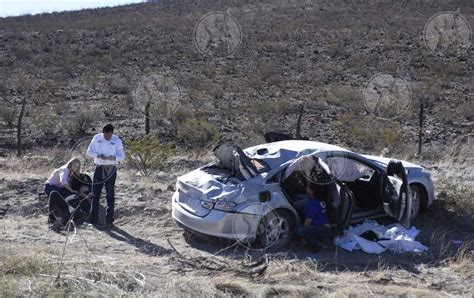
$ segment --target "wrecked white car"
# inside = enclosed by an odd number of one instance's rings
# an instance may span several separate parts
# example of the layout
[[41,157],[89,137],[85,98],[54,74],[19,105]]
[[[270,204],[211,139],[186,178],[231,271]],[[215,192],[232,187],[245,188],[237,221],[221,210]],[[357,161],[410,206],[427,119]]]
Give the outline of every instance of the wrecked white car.
[[340,147],[318,142],[295,140],[286,140],[259,145],[242,150],[237,146],[222,144],[213,149],[216,161],[177,178],[177,188],[172,198],[172,217],[181,226],[188,230],[202,234],[254,243],[261,247],[275,246],[282,247],[290,241],[297,226],[301,224],[302,218],[295,205],[298,195],[305,193],[305,183],[309,181],[326,185],[330,203],[327,208],[333,225],[344,228],[354,222],[386,216],[390,216],[407,227],[421,209],[426,208],[432,204],[434,195],[433,184],[429,172],[421,166],[404,161],[399,161],[381,157],[357,154]]

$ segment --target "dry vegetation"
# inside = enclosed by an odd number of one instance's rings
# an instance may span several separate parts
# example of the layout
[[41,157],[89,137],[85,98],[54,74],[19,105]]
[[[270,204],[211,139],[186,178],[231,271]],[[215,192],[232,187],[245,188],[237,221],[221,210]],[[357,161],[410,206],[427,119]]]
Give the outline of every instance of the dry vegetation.
[[198,159],[177,154],[158,170],[146,177],[136,175],[137,171],[132,168],[121,168],[117,192],[117,228],[102,231],[89,227],[59,234],[47,229],[45,214],[41,210],[36,190],[41,189],[44,178],[55,162],[43,156],[58,156],[58,152],[46,152],[20,159],[13,157],[3,158],[0,173],[2,199],[0,203],[0,287],[3,295],[87,295],[158,294],[194,296],[222,295],[283,296],[412,295],[473,295],[472,283],[474,270],[473,203],[472,151],[463,144],[456,155],[442,156],[442,162],[431,162],[426,165],[432,169],[437,189],[437,199],[432,207],[424,212],[413,224],[422,230],[419,238],[430,250],[422,255],[411,254],[399,255],[388,253],[378,256],[358,252],[350,253],[333,246],[316,253],[306,250],[297,243],[280,252],[248,250],[236,243],[227,243],[185,233],[171,221],[169,200],[172,194],[175,177],[205,162],[206,157]]
[[[472,86],[472,47],[464,56],[447,58],[433,56],[424,48],[421,33],[428,18],[441,11],[460,9],[471,22],[474,11],[474,2],[468,0],[446,1],[426,1],[308,1],[283,1],[254,3],[249,1],[232,1],[232,5],[223,1],[179,1],[162,4],[151,3],[95,10],[0,19],[0,99],[2,106],[0,115],[0,295],[5,296],[32,296],[158,294],[193,296],[284,296],[467,295],[473,295],[474,201],[472,130],[473,121]],[[186,234],[172,222],[169,203],[176,176],[203,164],[208,158],[207,149],[219,139],[236,141],[244,147],[263,141],[262,132],[270,130],[293,133],[300,104],[306,105],[301,133],[311,139],[348,146],[352,149],[377,154],[385,147],[394,155],[425,165],[433,172],[436,188],[436,202],[413,223],[421,230],[420,241],[430,248],[424,255],[368,255],[360,252],[349,253],[332,246],[317,253],[306,251],[297,244],[282,252],[248,251],[239,246]],[[69,233],[57,234],[49,230],[37,194],[51,170],[68,159],[69,149],[79,138],[92,135],[106,122],[114,122],[119,134],[134,149],[139,164],[129,161],[120,169],[117,187],[117,228],[109,231],[81,228]],[[160,143],[148,142],[149,147],[139,145],[145,127],[142,113],[137,112],[131,91],[141,76],[150,72],[167,73],[176,78],[184,94],[180,109],[171,117],[152,120],[151,135],[160,139]],[[362,90],[370,77],[382,71],[410,78],[414,97],[408,113],[395,121],[383,121],[370,116],[364,108]],[[244,37],[236,54],[226,59],[206,59],[193,47],[192,36],[195,23],[208,11],[227,10],[240,22]],[[418,101],[426,102],[424,155],[415,157]],[[23,97],[27,100],[23,126],[25,156],[14,157],[17,118]],[[143,161],[139,154],[157,152],[155,159]],[[147,161],[146,177],[138,174]]]

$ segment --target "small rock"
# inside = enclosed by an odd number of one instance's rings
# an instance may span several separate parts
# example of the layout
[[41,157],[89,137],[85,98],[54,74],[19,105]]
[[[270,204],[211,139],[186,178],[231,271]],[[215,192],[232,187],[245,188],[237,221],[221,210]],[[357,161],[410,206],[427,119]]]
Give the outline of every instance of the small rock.
[[167,191],[171,191],[174,192],[175,190],[175,188],[173,184],[170,184],[169,186],[168,184]]

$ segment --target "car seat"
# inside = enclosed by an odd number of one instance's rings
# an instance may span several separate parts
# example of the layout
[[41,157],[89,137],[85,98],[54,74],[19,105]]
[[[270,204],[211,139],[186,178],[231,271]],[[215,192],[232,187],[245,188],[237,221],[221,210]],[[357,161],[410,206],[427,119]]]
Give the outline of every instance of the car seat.
[[331,222],[332,223],[342,228],[347,228],[350,224],[355,201],[353,192],[344,184],[332,183],[327,186],[328,188],[328,196],[329,204],[327,204],[328,208],[328,212]]

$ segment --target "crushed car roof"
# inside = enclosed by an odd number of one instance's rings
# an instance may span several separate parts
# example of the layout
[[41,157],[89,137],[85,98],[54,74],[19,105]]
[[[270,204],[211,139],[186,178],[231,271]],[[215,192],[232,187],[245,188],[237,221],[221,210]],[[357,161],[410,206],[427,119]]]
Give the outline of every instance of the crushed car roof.
[[275,168],[286,162],[301,156],[311,154],[316,152],[337,151],[341,151],[350,152],[348,150],[338,146],[318,142],[303,140],[288,140],[263,144],[247,148],[244,151],[249,158],[252,158],[264,160],[271,169]]

